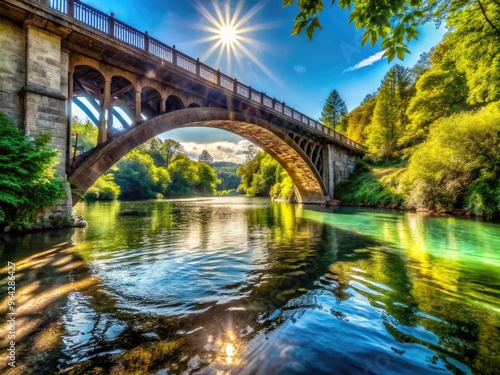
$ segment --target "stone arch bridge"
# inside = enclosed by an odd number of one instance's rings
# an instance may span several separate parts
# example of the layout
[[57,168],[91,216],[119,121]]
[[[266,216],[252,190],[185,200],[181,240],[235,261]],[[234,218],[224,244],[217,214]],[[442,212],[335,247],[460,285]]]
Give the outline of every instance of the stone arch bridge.
[[[366,152],[363,146],[335,132],[283,103],[200,62],[132,27],[77,0],[0,0],[0,108],[29,136],[50,132],[53,147],[61,151],[58,171],[68,178],[67,198],[58,210],[69,213],[78,195],[70,194],[69,185],[73,186],[73,192],[84,192],[107,170],[128,152],[155,136],[172,129],[191,126],[200,126],[224,129],[246,138],[273,156],[291,176],[296,186],[298,201],[305,203],[326,203],[332,199],[335,185],[351,173],[356,160]],[[72,153],[71,104],[79,105],[99,128],[97,146],[75,158]],[[82,97],[93,107],[98,115],[85,106]]]

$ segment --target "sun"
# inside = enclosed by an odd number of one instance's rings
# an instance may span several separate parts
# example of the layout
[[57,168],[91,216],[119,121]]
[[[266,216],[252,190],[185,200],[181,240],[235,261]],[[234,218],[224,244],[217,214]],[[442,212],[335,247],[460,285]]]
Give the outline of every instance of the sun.
[[198,27],[209,35],[193,42],[198,43],[212,43],[206,52],[199,58],[203,61],[209,59],[214,53],[218,53],[214,68],[219,68],[224,60],[226,74],[231,74],[234,60],[243,71],[245,60],[249,60],[262,71],[271,78],[276,79],[271,71],[259,60],[257,51],[265,49],[264,43],[258,41],[252,37],[253,32],[274,27],[274,24],[256,24],[253,19],[265,5],[266,1],[260,1],[247,11],[243,12],[244,4],[244,0],[232,1],[211,0],[212,10],[207,9],[205,3],[198,2],[196,8],[203,17],[206,23]]
[[223,44],[229,44],[231,45],[236,43],[238,38],[238,31],[235,26],[229,25],[227,25],[220,28],[219,33],[220,40],[221,40]]

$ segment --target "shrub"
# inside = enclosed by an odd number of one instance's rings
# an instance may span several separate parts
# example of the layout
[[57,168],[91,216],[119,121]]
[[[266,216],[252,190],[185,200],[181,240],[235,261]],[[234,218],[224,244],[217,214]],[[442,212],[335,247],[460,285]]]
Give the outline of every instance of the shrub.
[[454,208],[467,208],[473,213],[491,215],[500,213],[498,193],[500,174],[500,112],[496,103],[476,112],[465,112],[436,121],[431,127],[428,139],[418,147],[410,159],[405,184],[408,195],[407,206],[414,208],[426,208],[438,211],[450,211]]
[[21,131],[12,124],[6,115],[0,112],[0,176],[0,224],[9,225],[18,230],[28,229],[33,226],[36,217],[40,215],[42,209],[50,206],[64,195],[63,180],[57,176],[54,167],[56,160],[57,152],[48,147],[51,138],[48,134],[41,135],[32,141],[27,139]]

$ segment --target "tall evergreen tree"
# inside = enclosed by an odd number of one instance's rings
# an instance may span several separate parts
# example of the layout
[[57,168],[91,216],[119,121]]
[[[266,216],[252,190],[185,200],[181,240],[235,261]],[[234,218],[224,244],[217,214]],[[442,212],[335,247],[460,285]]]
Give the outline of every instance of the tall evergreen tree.
[[198,161],[206,163],[211,165],[213,162],[214,161],[213,157],[207,150],[203,150],[198,159]]
[[399,65],[395,65],[386,75],[379,90],[371,124],[368,129],[367,145],[371,154],[376,158],[389,158],[395,156],[400,138],[403,136],[405,127],[408,122],[405,111],[406,112],[410,95],[410,91],[412,87],[410,77],[409,70]]
[[341,97],[339,93],[334,89],[330,94],[326,101],[322,111],[320,121],[326,126],[336,131],[343,133],[345,133],[346,129],[340,126],[342,123],[342,119],[347,113],[347,107],[344,101]]

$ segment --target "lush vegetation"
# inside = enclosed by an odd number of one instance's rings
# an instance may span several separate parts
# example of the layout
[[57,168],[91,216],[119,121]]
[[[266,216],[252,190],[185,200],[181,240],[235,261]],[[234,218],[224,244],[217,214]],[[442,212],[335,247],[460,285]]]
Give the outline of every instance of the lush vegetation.
[[30,140],[17,128],[13,125],[6,115],[0,111],[0,228],[8,225],[15,229],[20,230],[29,229],[36,225],[43,208],[49,207],[64,195],[63,182],[56,174],[54,167],[58,153],[47,146],[50,141],[50,136],[46,134],[38,136],[34,140]]
[[500,15],[499,3],[484,2],[485,10],[478,6],[472,7],[466,0],[461,7],[447,13],[448,32],[441,43],[428,53],[423,55],[414,68],[408,69],[396,65],[389,70],[376,93],[367,97],[360,106],[347,115],[344,121],[347,125],[346,134],[369,148],[366,159],[371,165],[361,164],[352,178],[339,186],[336,193],[338,198],[350,203],[447,212],[460,210],[478,215],[495,216],[500,215],[500,87],[500,31],[494,27],[499,17],[487,19],[486,14]]
[[240,165],[232,162],[225,162],[221,161],[219,162],[213,162],[212,166],[216,171],[218,177],[220,181],[221,181],[217,187],[217,192],[222,195],[236,191],[241,182],[241,178],[236,172]]
[[238,192],[243,193],[250,197],[257,196],[270,196],[274,198],[292,201],[294,197],[294,186],[292,180],[280,164],[265,152],[261,151],[255,154],[255,156],[237,170],[237,174],[241,176],[241,183],[238,188]]

